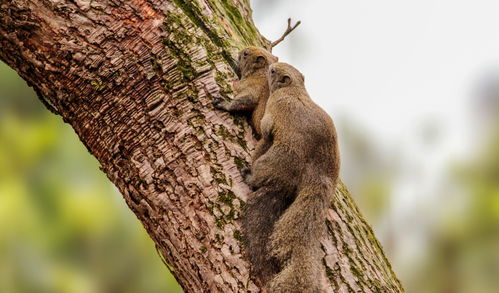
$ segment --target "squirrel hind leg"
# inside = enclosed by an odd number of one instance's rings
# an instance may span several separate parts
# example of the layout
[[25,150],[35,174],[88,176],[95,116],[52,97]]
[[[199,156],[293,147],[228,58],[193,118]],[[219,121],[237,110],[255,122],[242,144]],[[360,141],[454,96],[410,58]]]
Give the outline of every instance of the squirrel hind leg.
[[272,256],[276,258],[280,263],[284,264],[283,270],[274,277],[269,286],[271,292],[320,292],[321,276],[320,270],[321,266],[321,260],[323,255],[320,248],[320,240],[321,236],[325,230],[325,219],[328,199],[331,194],[331,185],[319,183],[301,188],[295,200],[280,218],[276,224],[270,238],[269,247]]
[[285,262],[294,254],[300,253],[303,251],[312,251],[314,247],[316,248],[320,246],[320,238],[323,234],[326,228],[325,224],[326,214],[330,197],[334,189],[329,182],[316,182],[318,183],[300,188],[295,199],[286,210],[274,226],[274,230],[270,238],[269,249],[275,257]]

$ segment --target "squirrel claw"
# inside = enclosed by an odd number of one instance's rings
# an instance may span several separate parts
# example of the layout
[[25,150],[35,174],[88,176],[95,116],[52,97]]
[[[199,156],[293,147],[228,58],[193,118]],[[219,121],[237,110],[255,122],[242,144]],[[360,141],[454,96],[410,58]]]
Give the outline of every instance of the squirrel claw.
[[212,103],[214,107],[214,108],[218,109],[222,109],[222,110],[224,109],[222,105],[222,104],[224,101],[224,99],[220,97],[216,97],[213,101]]
[[241,169],[240,172],[243,178],[246,179],[251,173],[251,169],[249,167],[245,167]]
[[250,189],[254,192],[257,188],[253,183],[252,181],[251,170],[249,167],[245,167],[240,170],[240,172],[242,177],[245,183],[249,185]]

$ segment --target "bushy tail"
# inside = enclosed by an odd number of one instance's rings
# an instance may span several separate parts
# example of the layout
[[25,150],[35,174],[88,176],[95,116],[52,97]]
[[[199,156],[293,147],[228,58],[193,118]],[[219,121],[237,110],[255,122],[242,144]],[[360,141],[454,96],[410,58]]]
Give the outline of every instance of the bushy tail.
[[252,275],[258,277],[263,284],[267,283],[273,275],[279,271],[278,261],[268,252],[270,238],[276,222],[290,204],[289,200],[279,192],[267,187],[263,187],[250,194],[251,198],[246,203],[242,219],[242,228],[245,245],[246,254],[251,264]]
[[269,249],[278,262],[282,270],[273,278],[268,287],[268,291],[272,293],[282,292],[291,293],[313,293],[320,292],[321,272],[321,259],[320,240],[325,230],[325,221],[328,204],[335,184],[328,178],[324,179],[317,178],[313,181],[309,181],[300,188],[296,198],[275,225],[271,238]]

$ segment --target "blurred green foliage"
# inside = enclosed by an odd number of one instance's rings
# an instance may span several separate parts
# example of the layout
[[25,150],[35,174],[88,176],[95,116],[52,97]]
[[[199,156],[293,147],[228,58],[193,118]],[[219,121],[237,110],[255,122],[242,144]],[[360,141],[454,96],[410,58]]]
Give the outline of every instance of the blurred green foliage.
[[[393,229],[393,214],[397,213],[393,200],[400,196],[393,187],[401,182],[399,173],[410,171],[414,174],[418,169],[410,166],[410,162],[399,153],[396,145],[392,151],[377,148],[377,141],[364,132],[358,130],[355,124],[349,121],[339,120],[341,139],[344,145],[341,158],[349,164],[342,169],[345,177],[354,177],[353,184],[348,185],[361,210],[382,240],[386,252],[390,257],[392,264],[396,264],[396,272],[401,279],[407,292],[430,293],[492,293],[499,292],[499,109],[486,109],[494,112],[498,120],[492,121],[485,120],[488,125],[482,125],[475,121],[474,132],[479,139],[473,142],[472,150],[465,156],[448,161],[443,175],[431,190],[425,189],[418,195],[426,199],[413,206],[408,215],[397,216],[405,222]],[[418,186],[411,181],[411,188],[418,190]],[[411,176],[411,180],[418,182],[418,176]],[[495,98],[499,103],[499,89]],[[407,254],[411,252],[416,253],[416,257]],[[483,116],[478,111],[475,116]],[[409,244],[406,238],[414,242]],[[395,253],[402,250],[403,254]]]
[[86,150],[70,126],[44,108],[33,92],[15,72],[0,62],[0,293],[33,292],[183,292],[159,257],[152,242],[139,222],[127,207],[122,197],[98,168],[98,163]]
[[431,235],[433,245],[428,254],[424,268],[427,275],[431,277],[420,292],[438,292],[461,293],[473,292],[482,293],[492,293],[499,292],[499,130],[499,122],[491,134],[490,139],[480,151],[467,162],[461,163],[453,172],[453,183],[457,190],[451,193],[450,202],[441,208],[442,212],[439,223]]

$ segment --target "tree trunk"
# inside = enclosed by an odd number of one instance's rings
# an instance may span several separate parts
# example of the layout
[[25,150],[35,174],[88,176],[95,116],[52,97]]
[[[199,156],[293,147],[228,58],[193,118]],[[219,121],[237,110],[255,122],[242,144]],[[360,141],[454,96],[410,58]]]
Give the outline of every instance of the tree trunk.
[[[253,24],[248,0],[143,0],[71,1],[49,0],[5,0],[0,2],[0,58],[13,68],[33,87],[44,104],[71,125],[81,140],[101,164],[101,169],[120,190],[129,206],[143,224],[164,258],[166,264],[186,292],[257,292],[262,289],[249,277],[249,266],[243,256],[238,219],[249,190],[240,178],[239,169],[248,163],[255,141],[245,119],[214,110],[211,104],[213,97],[221,93],[231,95],[235,64],[231,56],[246,45],[267,45],[268,41],[261,36]],[[324,264],[324,292],[399,292],[403,290],[372,231],[359,212],[345,187],[341,184],[332,198],[327,224],[328,232],[323,238]]]

